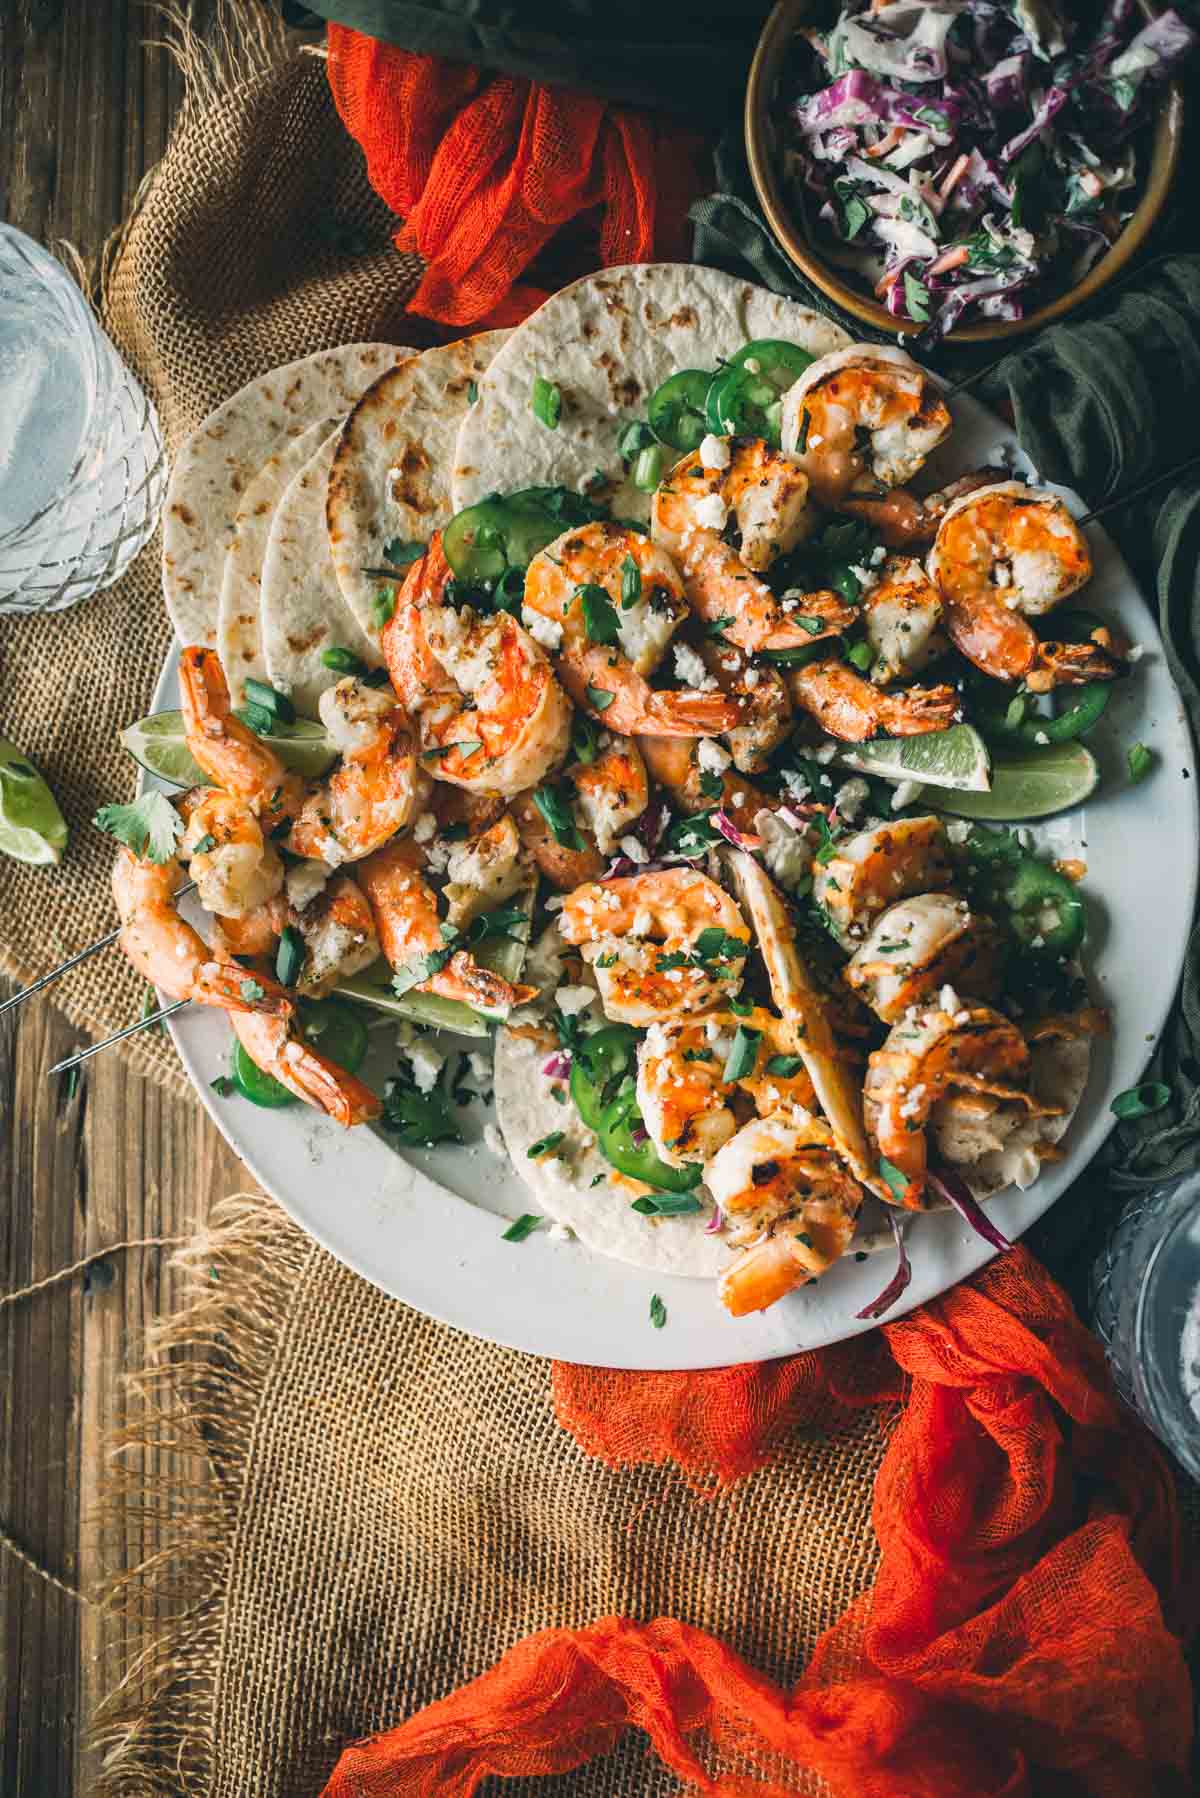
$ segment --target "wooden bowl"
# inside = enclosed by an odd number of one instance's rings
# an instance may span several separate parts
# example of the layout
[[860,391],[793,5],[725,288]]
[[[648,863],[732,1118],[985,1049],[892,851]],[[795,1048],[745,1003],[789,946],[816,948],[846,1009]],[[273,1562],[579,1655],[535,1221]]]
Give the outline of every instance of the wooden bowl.
[[[776,239],[799,270],[838,306],[878,331],[895,337],[900,322],[861,287],[853,284],[809,244],[799,220],[793,215],[776,159],[774,97],[785,56],[797,29],[812,12],[812,0],[778,0],[762,31],[751,66],[745,102],[744,129],[747,155],[756,195]],[[1177,83],[1170,83],[1164,92],[1154,132],[1150,162],[1139,204],[1118,239],[1079,283],[1020,320],[979,323],[951,330],[950,339],[959,343],[996,341],[1031,332],[1063,317],[1101,290],[1123,270],[1145,242],[1164,205],[1179,162],[1183,128],[1183,98]]]

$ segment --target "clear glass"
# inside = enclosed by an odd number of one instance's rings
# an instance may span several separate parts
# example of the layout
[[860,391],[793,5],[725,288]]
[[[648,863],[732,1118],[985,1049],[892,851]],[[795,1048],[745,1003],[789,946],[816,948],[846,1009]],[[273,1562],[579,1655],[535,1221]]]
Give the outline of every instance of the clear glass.
[[1093,1324],[1105,1343],[1115,1379],[1122,1393],[1191,1475],[1200,1478],[1200,1173],[1150,1190],[1131,1199],[1092,1273]]
[[10,225],[0,224],[0,612],[59,610],[118,580],[155,528],[165,492],[166,470],[159,424],[153,406],[100,327],[78,286],[58,260]]

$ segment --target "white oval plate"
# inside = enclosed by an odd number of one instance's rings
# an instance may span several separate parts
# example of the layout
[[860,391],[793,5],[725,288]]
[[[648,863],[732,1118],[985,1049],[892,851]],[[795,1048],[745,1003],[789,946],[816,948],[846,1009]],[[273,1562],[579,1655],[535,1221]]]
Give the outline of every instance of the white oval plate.
[[[468,1146],[400,1153],[367,1128],[346,1132],[307,1107],[270,1111],[212,1093],[210,1082],[228,1067],[230,1031],[222,1015],[195,1007],[181,1013],[169,1026],[187,1072],[218,1127],[255,1177],[300,1225],[332,1253],[388,1293],[464,1331],[534,1353],[585,1363],[636,1369],[695,1368],[766,1359],[821,1346],[874,1327],[854,1316],[886,1283],[890,1257],[843,1261],[820,1281],[756,1316],[734,1321],[719,1306],[711,1283],[648,1273],[537,1231],[519,1245],[501,1241],[503,1222],[534,1206],[527,1187],[479,1141],[484,1114],[478,1104],[462,1114]],[[989,1202],[989,1214],[1010,1237],[1018,1237],[1047,1209],[1096,1153],[1111,1128],[1110,1099],[1137,1081],[1166,1018],[1179,980],[1196,894],[1198,853],[1197,807],[1189,729],[1148,609],[1109,538],[1090,528],[1096,571],[1083,603],[1117,622],[1145,651],[1130,680],[1121,683],[1090,742],[1102,766],[1102,784],[1088,805],[1032,828],[1039,846],[1086,861],[1090,930],[1087,967],[1096,996],[1113,1010],[1114,1032],[1097,1043],[1088,1088],[1065,1141],[1066,1155],[1023,1194],[1013,1190]],[[917,1218],[908,1237],[913,1281],[889,1320],[932,1298],[982,1265],[994,1252],[952,1213]],[[1028,473],[1011,432],[974,400],[959,397],[951,461],[942,455],[939,477],[1007,455]],[[1143,785],[1129,787],[1126,748],[1139,739],[1157,753],[1157,766]],[[177,655],[171,654],[154,698],[157,708],[178,705]],[[390,1072],[387,1024],[376,1031],[368,1076]],[[656,1292],[667,1306],[666,1327],[652,1328],[648,1310]],[[1065,493],[1078,515],[1086,509],[1076,494]]]

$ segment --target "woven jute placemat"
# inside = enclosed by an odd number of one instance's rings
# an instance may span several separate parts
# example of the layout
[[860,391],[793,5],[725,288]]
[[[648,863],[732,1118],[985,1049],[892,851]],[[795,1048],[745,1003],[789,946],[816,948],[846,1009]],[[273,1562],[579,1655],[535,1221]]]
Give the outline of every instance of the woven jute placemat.
[[[114,1568],[105,1601],[130,1619],[130,1670],[95,1722],[104,1757],[99,1795],[312,1798],[347,1742],[393,1722],[484,1670],[531,1630],[619,1613],[636,1619],[666,1614],[713,1629],[773,1677],[795,1679],[819,1636],[874,1579],[878,1556],[869,1507],[885,1434],[878,1415],[859,1413],[837,1436],[795,1431],[774,1465],[727,1493],[697,1493],[673,1466],[614,1472],[587,1456],[555,1418],[550,1363],[469,1339],[390,1300],[335,1262],[259,1195],[228,1200],[183,1256],[193,1278],[185,1308],[151,1340],[129,1439],[112,1447],[110,1502],[145,1515],[152,1555],[140,1569]],[[189,86],[182,121],[97,281],[104,323],[155,399],[170,447],[245,380],[300,354],[352,340],[430,341],[430,330],[404,312],[420,270],[390,246],[394,222],[368,186],[360,153],[338,123],[319,56],[288,46],[268,13],[244,1],[224,13],[215,46],[177,32]],[[45,768],[73,828],[69,853],[58,871],[0,864],[0,967],[26,980],[111,928],[110,845],[88,823],[100,803],[132,795],[136,774],[116,742],[120,727],[146,711],[171,638],[161,598],[157,536],[118,585],[64,615],[5,621],[0,696],[5,731]],[[504,1792],[649,1798],[678,1789],[633,1733],[611,1754],[563,1780],[508,1780]],[[85,1031],[102,1034],[138,1015],[144,990],[116,953],[96,958],[55,989],[56,1002]],[[169,1043],[143,1034],[125,1046],[137,1070],[188,1091]]]

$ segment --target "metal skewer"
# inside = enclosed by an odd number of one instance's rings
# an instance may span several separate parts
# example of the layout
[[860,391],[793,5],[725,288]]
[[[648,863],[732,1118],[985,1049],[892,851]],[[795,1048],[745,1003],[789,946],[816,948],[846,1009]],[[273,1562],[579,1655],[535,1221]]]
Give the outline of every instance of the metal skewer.
[[1160,472],[1129,492],[1117,494],[1076,520],[1078,527],[1086,526],[1113,510],[1136,501],[1155,488],[1184,474],[1200,465],[1200,452]]
[[93,1044],[82,1051],[59,1062],[48,1070],[49,1074],[62,1073],[84,1062],[105,1049],[127,1038],[137,1032],[169,1017],[192,1002],[186,998],[174,1002],[122,1029],[99,1042]]
[[[18,1006],[103,949],[113,944],[120,936],[122,927],[118,926],[108,934],[89,945],[7,999],[0,1003],[0,1016]],[[179,898],[194,890],[196,882],[190,880],[177,890],[175,897]]]

